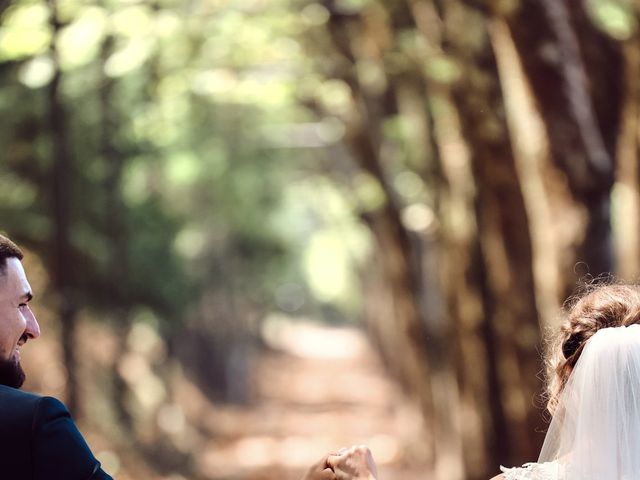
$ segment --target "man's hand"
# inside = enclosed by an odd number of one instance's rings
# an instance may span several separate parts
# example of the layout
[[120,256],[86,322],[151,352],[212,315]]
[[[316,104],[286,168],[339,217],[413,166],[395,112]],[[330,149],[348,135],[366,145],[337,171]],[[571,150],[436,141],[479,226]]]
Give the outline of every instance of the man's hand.
[[301,480],[336,480],[336,477],[333,471],[329,466],[328,461],[329,456],[334,454],[326,455],[316,463],[310,467]]
[[377,469],[372,454],[368,447],[364,446],[354,446],[347,449],[340,450],[337,454],[328,456],[327,464],[331,467],[337,480],[377,480]]

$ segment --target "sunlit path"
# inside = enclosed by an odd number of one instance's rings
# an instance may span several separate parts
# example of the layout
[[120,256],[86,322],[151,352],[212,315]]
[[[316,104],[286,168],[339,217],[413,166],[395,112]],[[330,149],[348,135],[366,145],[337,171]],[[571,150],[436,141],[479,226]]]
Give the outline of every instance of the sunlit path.
[[209,424],[212,436],[199,460],[197,472],[211,479],[236,479],[299,478],[305,468],[332,449],[353,444],[368,444],[379,463],[381,479],[429,479],[428,473],[405,448],[409,443],[415,446],[420,434],[421,418],[402,399],[397,387],[389,380],[363,334],[354,329],[332,329],[304,324],[286,331],[286,341],[272,341],[275,350],[260,355],[256,373],[257,401],[250,407],[219,406]]

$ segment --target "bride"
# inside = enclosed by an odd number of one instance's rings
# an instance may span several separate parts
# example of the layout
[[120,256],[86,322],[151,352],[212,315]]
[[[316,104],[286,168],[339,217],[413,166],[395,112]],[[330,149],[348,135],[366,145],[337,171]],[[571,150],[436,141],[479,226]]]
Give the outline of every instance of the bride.
[[[491,480],[640,480],[640,287],[629,285],[607,285],[594,288],[572,305],[550,352],[549,364],[548,405],[552,419],[537,462],[514,468],[501,467],[502,473]],[[368,449],[360,446],[338,452],[326,458],[326,468],[339,480],[371,480],[376,478],[375,464]]]

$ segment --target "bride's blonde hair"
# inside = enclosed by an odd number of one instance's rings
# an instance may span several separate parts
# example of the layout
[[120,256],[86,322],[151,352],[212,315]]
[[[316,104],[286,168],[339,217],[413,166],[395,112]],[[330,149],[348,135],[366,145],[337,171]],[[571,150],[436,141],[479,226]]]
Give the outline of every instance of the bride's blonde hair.
[[640,324],[640,286],[636,285],[614,284],[587,287],[586,292],[571,299],[567,303],[566,317],[557,335],[551,340],[547,362],[547,408],[553,416],[560,395],[588,340],[600,329],[609,327],[628,326],[634,324]]

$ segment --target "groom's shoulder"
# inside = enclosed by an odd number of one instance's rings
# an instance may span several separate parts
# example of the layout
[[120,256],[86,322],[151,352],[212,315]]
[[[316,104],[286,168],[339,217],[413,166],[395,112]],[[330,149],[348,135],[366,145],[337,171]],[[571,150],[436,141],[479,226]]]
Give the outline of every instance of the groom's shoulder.
[[53,418],[70,416],[70,415],[65,405],[57,399],[49,396],[43,396],[33,393],[2,385],[0,385],[0,420],[1,418],[0,427],[8,422],[9,424],[19,420],[24,422],[26,416],[30,418],[29,426],[33,428],[42,422]]
[[33,427],[36,414],[41,404],[43,397],[38,395],[2,385],[0,385],[0,434],[4,436],[8,432],[24,431],[26,435]]
[[0,385],[0,407],[1,405],[0,411],[10,412],[16,409],[26,409],[35,408],[39,402],[43,397],[39,395],[3,385]]
[[13,388],[0,385],[0,447],[6,447],[7,442],[14,442],[16,447],[27,443],[32,435],[34,423],[40,402],[41,398],[40,396]]

